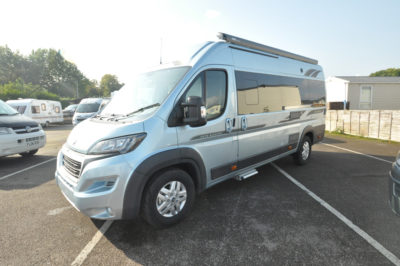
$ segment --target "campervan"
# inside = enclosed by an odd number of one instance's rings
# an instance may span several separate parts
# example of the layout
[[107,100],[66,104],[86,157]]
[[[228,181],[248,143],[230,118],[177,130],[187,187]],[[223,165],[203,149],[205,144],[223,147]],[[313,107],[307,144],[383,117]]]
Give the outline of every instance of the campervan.
[[0,101],[0,157],[16,154],[20,154],[22,156],[32,156],[41,148],[46,144],[46,135],[39,123],[24,115],[22,115],[10,106],[1,100]]
[[72,119],[73,126],[74,125],[76,125],[81,122],[89,118],[94,116],[99,112],[101,104],[102,104],[103,100],[102,98],[86,98],[81,100],[76,110]]
[[6,102],[20,113],[29,117],[36,121],[45,127],[46,127],[51,123],[63,123],[63,115],[60,101],[45,100],[33,99],[20,99],[16,100],[10,100]]
[[310,161],[313,145],[323,139],[325,126],[325,87],[323,71],[316,60],[222,33],[218,42],[207,42],[186,61],[176,62],[171,65],[164,65],[137,76],[133,83],[124,85],[102,112],[74,128],[59,153],[55,175],[58,185],[69,202],[84,214],[97,219],[127,219],[134,218],[141,214],[148,223],[156,227],[168,226],[178,222],[188,215],[194,203],[195,195],[217,184],[229,179],[244,180],[256,175],[259,167],[290,154],[296,163],[302,165]]

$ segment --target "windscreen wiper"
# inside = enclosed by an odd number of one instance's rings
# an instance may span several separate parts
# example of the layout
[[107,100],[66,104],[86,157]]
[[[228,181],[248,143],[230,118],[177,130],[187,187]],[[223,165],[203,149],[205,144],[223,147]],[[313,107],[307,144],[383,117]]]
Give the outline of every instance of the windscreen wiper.
[[127,114],[122,117],[122,118],[126,118],[132,115],[137,113],[142,112],[145,110],[150,109],[155,107],[160,106],[160,103],[154,103],[156,104],[152,104],[141,108]]

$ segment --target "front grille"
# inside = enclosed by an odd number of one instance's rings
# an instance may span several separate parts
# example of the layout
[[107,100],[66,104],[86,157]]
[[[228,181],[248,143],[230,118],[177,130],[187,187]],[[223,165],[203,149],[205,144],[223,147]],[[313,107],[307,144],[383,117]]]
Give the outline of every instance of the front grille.
[[77,178],[79,178],[80,173],[81,169],[81,163],[77,161],[72,159],[65,155],[63,155],[63,165],[66,171],[74,177]]
[[39,131],[41,129],[38,127],[26,127],[22,126],[24,127],[14,127],[12,128],[15,133],[20,134],[30,133]]

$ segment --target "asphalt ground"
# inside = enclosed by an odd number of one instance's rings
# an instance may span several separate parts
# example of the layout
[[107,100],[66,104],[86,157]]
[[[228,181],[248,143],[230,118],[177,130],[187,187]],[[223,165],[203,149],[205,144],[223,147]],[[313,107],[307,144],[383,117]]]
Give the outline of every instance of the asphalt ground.
[[[168,229],[156,230],[141,221],[114,221],[103,236],[97,232],[104,229],[104,221],[93,220],[76,211],[63,196],[54,181],[55,157],[68,135],[72,126],[58,126],[47,129],[47,145],[31,158],[22,158],[17,155],[0,159],[0,265],[68,265],[72,263],[90,265],[281,265],[393,265],[376,247],[372,245],[320,203],[276,169],[281,169],[310,190],[367,234],[395,257],[400,258],[400,218],[393,214],[388,205],[388,172],[400,145],[391,143],[328,135],[323,142],[334,146],[322,144],[314,145],[309,164],[302,166],[295,165],[290,156],[258,169],[259,174],[241,182],[229,180],[204,192],[197,197],[193,212],[186,220]],[[16,172],[43,162],[43,164],[13,175]],[[371,158],[347,150],[375,156]]]

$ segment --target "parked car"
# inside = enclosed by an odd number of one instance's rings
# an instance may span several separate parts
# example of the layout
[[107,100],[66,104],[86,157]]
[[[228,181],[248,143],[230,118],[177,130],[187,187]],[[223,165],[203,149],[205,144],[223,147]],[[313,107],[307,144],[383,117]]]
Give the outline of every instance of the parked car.
[[392,165],[391,171],[389,173],[389,199],[390,205],[394,213],[395,213],[400,216],[400,151],[399,151],[396,158],[395,162]]
[[39,123],[24,115],[19,114],[16,110],[1,100],[0,101],[0,157],[16,154],[20,154],[22,156],[32,156],[41,148],[46,144],[46,135]]
[[86,98],[81,100],[74,114],[72,121],[73,125],[76,125],[81,122],[89,118],[94,116],[99,112],[101,104],[104,100],[101,98]]
[[72,119],[75,112],[78,106],[78,104],[74,104],[67,106],[63,111],[64,123],[72,123]]
[[61,103],[58,101],[45,100],[31,99],[19,99],[17,100],[10,100],[6,102],[15,109],[21,114],[25,115],[40,123],[42,126],[47,127],[51,123],[63,123],[63,115],[61,107]]
[[60,188],[71,204],[88,216],[98,219],[129,219],[137,217],[141,213],[147,222],[156,227],[168,226],[178,222],[188,215],[193,206],[196,194],[228,179],[242,180],[258,174],[257,167],[291,154],[296,162],[301,165],[309,161],[313,144],[323,139],[325,127],[325,83],[322,68],[316,60],[284,51],[226,34],[220,34],[221,42],[208,42],[182,64],[163,65],[151,71],[140,74],[133,83],[125,85],[111,100],[101,113],[74,128],[58,155],[55,177]]

